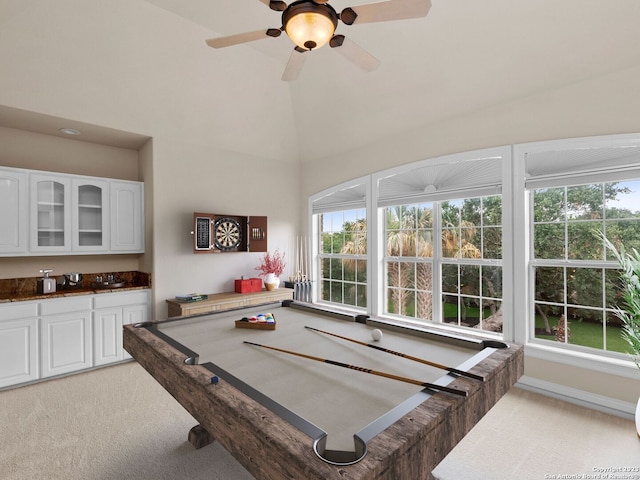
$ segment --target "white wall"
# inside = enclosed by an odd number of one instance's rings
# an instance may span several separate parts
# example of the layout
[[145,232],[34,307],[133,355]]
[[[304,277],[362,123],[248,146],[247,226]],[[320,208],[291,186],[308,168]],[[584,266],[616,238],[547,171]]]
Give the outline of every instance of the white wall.
[[302,192],[305,197],[341,182],[373,172],[423,159],[483,148],[520,143],[577,137],[640,132],[640,89],[640,67],[634,67],[557,90],[541,92],[532,96],[405,132],[400,135],[384,138],[363,148],[350,151],[315,162],[303,163]]
[[0,165],[10,167],[31,169],[119,179],[136,181],[140,180],[138,158],[138,150],[101,145],[30,132],[24,130],[0,127]]
[[217,254],[193,254],[193,212],[238,215],[266,215],[268,219],[268,248],[285,250],[290,240],[299,230],[298,217],[299,207],[298,202],[297,169],[284,162],[276,162],[222,150],[209,146],[154,139],[154,216],[154,283],[158,312],[162,312],[164,300],[179,294],[233,291],[233,279],[258,276],[255,268],[260,262],[261,253],[234,252]]
[[1,1],[0,6],[0,66],[0,105],[144,135],[154,139],[140,151],[140,178],[145,181],[148,253],[140,259],[145,270],[152,269],[156,317],[166,316],[166,299],[189,292],[213,293],[231,288],[233,279],[257,273],[253,268],[259,263],[258,253],[193,255],[190,234],[193,211],[242,215],[267,215],[269,224],[269,249],[285,249],[299,228],[297,148],[287,83],[268,84],[247,72],[247,64],[269,76],[279,78],[283,67],[253,50],[243,47],[219,54],[226,58],[223,63],[212,61],[212,51],[203,41],[215,34],[141,0],[64,0],[53,2],[46,0]]

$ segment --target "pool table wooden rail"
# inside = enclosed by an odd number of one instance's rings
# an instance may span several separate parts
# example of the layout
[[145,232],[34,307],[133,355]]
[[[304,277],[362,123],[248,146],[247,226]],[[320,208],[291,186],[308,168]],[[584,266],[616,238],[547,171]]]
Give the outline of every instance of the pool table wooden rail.
[[470,370],[485,377],[484,382],[462,377],[456,378],[449,386],[469,392],[466,398],[443,393],[437,393],[370,440],[367,445],[367,454],[360,462],[347,466],[337,466],[324,462],[315,455],[309,437],[268,409],[223,380],[215,384],[211,383],[212,373],[202,365],[188,365],[184,354],[145,328],[126,325],[124,329],[124,347],[189,413],[257,479],[276,480],[288,479],[341,480],[432,479],[432,471],[437,465],[484,415],[519,379],[524,370],[523,349],[521,345],[509,344],[509,348],[497,350]]

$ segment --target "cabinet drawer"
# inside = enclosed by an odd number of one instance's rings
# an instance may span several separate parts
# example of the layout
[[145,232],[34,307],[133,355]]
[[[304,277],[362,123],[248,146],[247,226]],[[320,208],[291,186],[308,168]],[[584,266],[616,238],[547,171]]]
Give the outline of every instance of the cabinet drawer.
[[184,308],[183,313],[184,316],[194,315],[204,313],[213,312],[219,310],[221,306],[215,305],[203,305],[201,306],[196,306]]
[[92,295],[84,295],[86,296],[70,297],[59,299],[55,299],[45,300],[40,303],[40,315],[51,315],[86,310],[92,310]]
[[17,302],[0,305],[0,321],[9,320],[13,320],[31,317],[37,317],[38,313],[37,309],[38,303],[36,302]]
[[102,308],[117,307],[129,305],[143,304],[147,304],[149,297],[149,290],[140,290],[138,291],[134,291],[118,293],[110,293],[98,294],[94,296],[94,308],[97,309]]

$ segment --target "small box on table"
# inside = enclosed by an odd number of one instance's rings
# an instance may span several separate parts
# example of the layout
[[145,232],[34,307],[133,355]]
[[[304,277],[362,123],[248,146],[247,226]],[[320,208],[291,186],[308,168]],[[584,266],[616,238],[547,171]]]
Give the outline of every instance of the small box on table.
[[250,317],[244,317],[240,320],[235,320],[235,327],[238,328],[261,329],[262,330],[275,330],[276,326],[275,316],[272,313],[260,314]]
[[203,301],[208,299],[208,295],[205,295],[196,293],[192,293],[192,294],[183,295],[179,295],[175,297],[175,300],[181,303],[186,303]]
[[235,320],[235,328],[257,329],[260,330],[276,330],[276,323],[265,323],[263,322],[259,323],[249,322],[241,320]]
[[235,293],[245,293],[258,292],[262,291],[262,280],[259,278],[251,278],[247,279],[239,279],[235,280]]

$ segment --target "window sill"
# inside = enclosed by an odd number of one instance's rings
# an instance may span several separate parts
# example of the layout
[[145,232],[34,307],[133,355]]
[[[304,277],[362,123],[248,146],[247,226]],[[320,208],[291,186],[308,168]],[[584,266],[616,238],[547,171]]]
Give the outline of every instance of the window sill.
[[562,364],[605,373],[636,380],[638,379],[638,368],[632,361],[572,350],[567,350],[541,344],[529,342],[525,346],[525,356]]

